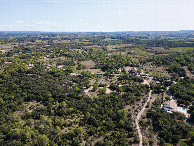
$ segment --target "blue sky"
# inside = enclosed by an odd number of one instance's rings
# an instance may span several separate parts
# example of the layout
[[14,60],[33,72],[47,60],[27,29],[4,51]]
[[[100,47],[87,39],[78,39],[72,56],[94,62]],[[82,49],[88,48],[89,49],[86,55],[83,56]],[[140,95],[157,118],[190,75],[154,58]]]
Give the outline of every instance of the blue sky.
[[164,31],[187,30],[194,30],[194,0],[0,0],[0,31],[52,31],[73,32],[106,31]]

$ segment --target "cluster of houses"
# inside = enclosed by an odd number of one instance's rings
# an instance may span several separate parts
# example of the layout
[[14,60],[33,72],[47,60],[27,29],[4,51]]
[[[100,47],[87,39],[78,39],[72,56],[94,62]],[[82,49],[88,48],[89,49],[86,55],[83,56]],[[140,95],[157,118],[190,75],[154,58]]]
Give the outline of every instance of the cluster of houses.
[[[138,69],[135,67],[131,67],[129,70],[125,69],[125,71],[131,74],[137,74],[138,73]],[[120,74],[122,70],[121,68],[120,68],[116,70],[115,73],[115,74],[120,75]],[[143,73],[139,73],[138,76],[142,77],[146,77],[148,75],[146,74],[142,72]]]
[[[175,101],[174,98],[175,97],[171,96],[171,100],[166,100],[164,104],[162,106],[163,110],[170,113],[176,112],[180,112],[184,114],[187,118],[189,117],[187,112],[186,108],[178,106],[177,103],[176,99]],[[142,72],[143,73],[138,73],[138,69],[135,67],[131,67],[127,69],[125,67],[125,71],[129,73],[129,74],[133,74],[138,76],[143,77],[143,78],[148,76],[148,74],[146,74]],[[156,81],[154,82],[158,85],[163,86],[162,84],[163,83],[158,80],[156,79],[158,78],[148,77],[151,78]],[[120,67],[116,72],[115,70],[115,74],[122,75],[120,74],[122,70]],[[176,84],[176,82],[172,82],[175,84]],[[169,81],[168,79],[167,81]]]
[[[129,70],[125,69],[126,72],[127,70],[129,74],[130,73],[136,74],[138,71],[138,69],[134,67],[130,68]],[[122,70],[121,68],[120,68],[116,70],[115,73],[116,74],[120,74]]]

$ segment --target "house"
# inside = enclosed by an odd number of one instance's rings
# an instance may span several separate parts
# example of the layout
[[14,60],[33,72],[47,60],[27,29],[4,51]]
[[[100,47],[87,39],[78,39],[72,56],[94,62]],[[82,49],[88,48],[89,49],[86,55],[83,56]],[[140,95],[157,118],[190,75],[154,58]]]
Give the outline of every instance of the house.
[[53,69],[49,66],[48,65],[46,70],[48,71],[51,71]]
[[143,73],[138,74],[142,77],[146,77],[146,74],[142,72]]
[[27,67],[28,69],[32,69],[30,68],[34,67],[34,64],[28,64]]
[[81,76],[81,74],[75,73],[70,73],[70,75],[75,76]]
[[119,70],[118,68],[116,72],[115,70],[115,74],[120,74],[122,70],[121,69],[120,67]]
[[66,96],[70,95],[68,94],[70,93],[65,93]]
[[158,85],[162,85],[163,84],[159,81],[156,81],[157,86]]
[[4,62],[4,64],[11,64],[13,62]]
[[58,65],[57,68],[62,69],[64,66],[65,65]]
[[172,112],[176,112],[177,110],[177,103],[172,100],[168,101],[165,101],[165,104],[163,106],[164,111],[172,113]]
[[130,69],[129,72],[132,73],[137,73],[138,69],[134,67]]

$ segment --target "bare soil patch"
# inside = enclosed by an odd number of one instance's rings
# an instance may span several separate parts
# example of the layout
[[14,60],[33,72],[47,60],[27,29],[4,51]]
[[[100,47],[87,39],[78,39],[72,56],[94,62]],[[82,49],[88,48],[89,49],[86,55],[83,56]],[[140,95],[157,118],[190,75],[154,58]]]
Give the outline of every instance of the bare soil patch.
[[91,48],[96,49],[100,49],[102,47],[98,45],[91,45],[89,46],[84,46],[84,48],[90,49]]
[[120,48],[123,47],[130,47],[134,45],[131,44],[120,44],[116,45],[108,45],[107,47],[109,50],[114,49]]
[[86,68],[86,69],[90,69],[94,67],[95,67],[95,62],[91,60],[87,61],[82,61],[81,64],[87,67]]
[[185,66],[183,67],[186,72],[187,77],[191,78],[189,79],[194,79],[194,75],[189,71],[187,66]]
[[29,102],[25,103],[26,108],[28,112],[32,112],[34,108],[40,107],[44,107],[45,106],[40,103],[36,101],[32,101],[34,102]]

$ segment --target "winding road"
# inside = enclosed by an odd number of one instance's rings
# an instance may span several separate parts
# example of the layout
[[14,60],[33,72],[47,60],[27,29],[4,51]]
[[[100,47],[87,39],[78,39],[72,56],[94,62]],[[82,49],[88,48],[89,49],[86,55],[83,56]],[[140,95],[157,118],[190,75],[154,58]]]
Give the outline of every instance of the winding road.
[[[148,98],[144,105],[143,106],[143,107],[139,113],[138,113],[136,118],[135,121],[137,131],[139,136],[140,142],[139,141],[139,146],[142,146],[143,140],[141,130],[139,124],[139,119],[140,119],[142,115],[145,110],[147,104],[150,100],[152,90],[151,89],[148,95]],[[150,86],[149,83],[149,81],[148,80],[144,80],[144,84],[146,84]]]

